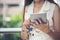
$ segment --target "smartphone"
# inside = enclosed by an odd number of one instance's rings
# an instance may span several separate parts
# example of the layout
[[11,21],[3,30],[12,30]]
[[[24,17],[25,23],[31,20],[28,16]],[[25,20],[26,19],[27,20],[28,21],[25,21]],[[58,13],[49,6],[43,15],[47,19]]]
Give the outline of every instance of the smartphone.
[[32,14],[30,15],[30,19],[31,21],[37,19],[41,18],[45,23],[47,18],[47,13],[42,13],[40,14]]

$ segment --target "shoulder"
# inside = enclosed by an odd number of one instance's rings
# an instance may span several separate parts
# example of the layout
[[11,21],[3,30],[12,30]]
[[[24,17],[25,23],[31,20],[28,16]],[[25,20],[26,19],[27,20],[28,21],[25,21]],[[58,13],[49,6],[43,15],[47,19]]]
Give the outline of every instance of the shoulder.
[[54,12],[54,17],[57,18],[55,17],[59,18],[60,14],[60,10],[59,6],[55,4],[54,10],[53,14]]
[[54,11],[55,12],[59,12],[60,11],[60,7],[56,4],[55,3],[51,3],[52,7],[53,5]]
[[60,14],[60,8],[57,4],[53,4],[55,5],[54,10],[54,14]]
[[57,10],[58,9],[59,10],[60,9],[58,5],[59,4],[48,2],[50,5],[51,7],[51,5],[55,7],[53,8]]
[[49,2],[48,2],[50,6],[50,9],[53,8],[54,12],[60,12],[60,8],[57,4]]
[[55,4],[55,6],[54,10],[56,11],[60,11],[60,10],[59,6]]

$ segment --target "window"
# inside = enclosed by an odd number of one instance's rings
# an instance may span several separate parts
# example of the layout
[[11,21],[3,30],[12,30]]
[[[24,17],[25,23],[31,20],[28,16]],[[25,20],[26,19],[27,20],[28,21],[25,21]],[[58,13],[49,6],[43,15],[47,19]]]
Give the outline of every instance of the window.
[[[24,0],[18,0],[18,2],[16,2],[16,0],[10,0],[12,2],[6,3],[6,1],[8,2],[9,0],[6,0],[5,3],[3,3],[2,4],[0,3],[0,40],[20,40],[20,32],[21,32],[21,27],[22,27],[22,20],[23,20],[22,14],[23,12],[22,12],[24,10]],[[13,1],[13,2],[12,1]],[[20,2],[19,2],[20,1]],[[23,4],[23,5],[22,5]]]
[[19,4],[8,4],[8,7],[15,7],[19,6]]
[[[23,0],[19,3],[16,3],[16,0],[12,0],[10,3],[6,3],[6,0],[5,3],[3,3],[1,4],[0,2],[0,7],[3,9],[0,9],[0,12],[2,10],[1,14],[0,15],[0,20],[1,18],[0,23],[0,28],[20,28],[22,25],[22,19],[23,21],[22,14],[24,12],[22,12],[24,8],[25,7],[21,5],[25,2]],[[11,2],[14,1],[13,3]],[[10,0],[7,0],[8,1]],[[21,0],[19,0],[19,1],[20,1]]]
[[0,8],[4,7],[3,6],[2,2],[1,4],[0,2]]

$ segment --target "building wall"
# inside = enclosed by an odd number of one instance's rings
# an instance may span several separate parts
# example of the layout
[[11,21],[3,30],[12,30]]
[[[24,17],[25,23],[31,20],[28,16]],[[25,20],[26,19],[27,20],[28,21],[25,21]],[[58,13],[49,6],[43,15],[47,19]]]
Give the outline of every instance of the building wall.
[[[23,2],[20,1],[24,1],[22,0],[0,0],[0,4],[2,4],[6,3],[5,6],[7,6],[6,12],[7,11],[6,13],[12,14],[13,13],[14,14],[15,12],[15,14],[20,12],[21,9],[20,4],[21,3],[23,6]],[[9,9],[8,4],[18,4],[20,6],[14,7],[10,7]],[[60,5],[60,0],[53,0],[59,5]],[[0,8],[0,15],[3,11],[3,8]]]
[[[19,13],[21,9],[22,10],[23,6],[21,6],[20,4],[23,4],[23,0],[0,0],[0,4],[3,4],[4,5],[5,4],[5,6],[3,6],[3,8],[0,8],[0,14],[2,11],[3,13],[8,13],[8,14],[16,14],[16,13]],[[18,6],[15,7],[14,5],[13,7],[8,7],[9,4],[17,4]],[[4,11],[4,10],[6,10]],[[5,12],[5,11],[7,11]],[[5,9],[4,9],[5,8]]]
[[0,0],[0,3],[4,3],[4,2],[12,4],[10,3],[20,3],[21,0]]

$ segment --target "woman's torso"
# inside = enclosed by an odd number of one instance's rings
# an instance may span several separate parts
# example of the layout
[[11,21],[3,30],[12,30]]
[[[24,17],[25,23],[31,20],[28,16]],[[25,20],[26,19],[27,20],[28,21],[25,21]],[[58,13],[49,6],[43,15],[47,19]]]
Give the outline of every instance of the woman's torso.
[[[49,24],[50,30],[54,31],[53,24],[53,20],[52,19],[54,8],[54,4],[47,1],[44,2],[46,3],[44,3],[42,8],[41,9],[38,13],[34,13],[37,14],[47,13],[47,18],[49,22]],[[47,40],[45,39],[50,37],[45,33],[40,30],[33,30],[29,33],[31,33],[30,38],[29,40],[38,40],[36,39],[40,40],[38,39],[45,40],[43,39]],[[33,9],[34,5],[33,7],[34,4],[33,3],[28,6],[27,7],[26,11],[27,10],[25,13],[25,20],[27,20],[30,16],[30,14],[33,14]],[[37,31],[37,32],[36,33],[36,31]],[[47,37],[46,38],[46,36],[47,36]]]

